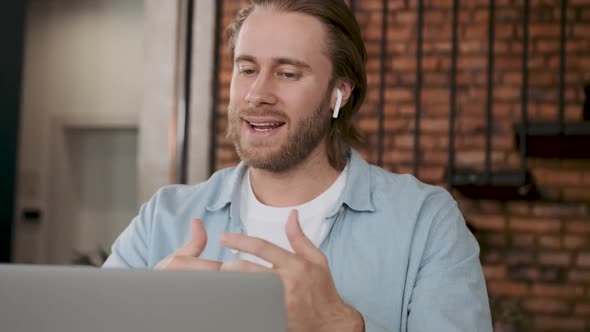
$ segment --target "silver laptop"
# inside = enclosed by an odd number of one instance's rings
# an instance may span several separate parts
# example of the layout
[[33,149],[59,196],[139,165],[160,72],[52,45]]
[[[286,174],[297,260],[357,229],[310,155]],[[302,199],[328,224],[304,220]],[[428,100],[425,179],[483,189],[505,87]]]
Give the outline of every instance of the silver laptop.
[[18,332],[69,332],[73,331],[96,332],[114,331],[137,332],[179,332],[285,331],[286,327],[282,284],[279,278],[271,274],[249,273],[168,271],[100,269],[77,267],[62,267],[11,265],[0,265],[0,323],[3,331]]

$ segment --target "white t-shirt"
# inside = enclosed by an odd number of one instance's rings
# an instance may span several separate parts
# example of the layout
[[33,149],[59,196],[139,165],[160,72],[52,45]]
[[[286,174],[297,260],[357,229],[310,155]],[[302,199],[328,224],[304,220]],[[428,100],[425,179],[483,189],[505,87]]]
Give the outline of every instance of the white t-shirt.
[[[258,200],[253,192],[250,181],[250,172],[246,171],[241,183],[240,204],[240,217],[247,235],[264,239],[282,248],[294,252],[286,236],[285,228],[289,212],[294,209],[298,210],[300,224],[305,235],[318,247],[326,235],[327,227],[326,216],[336,203],[345,186],[347,166],[332,185],[325,191],[313,200],[298,206],[286,207],[273,207],[265,205]],[[271,264],[259,258],[246,253],[240,253],[239,258],[270,267]]]

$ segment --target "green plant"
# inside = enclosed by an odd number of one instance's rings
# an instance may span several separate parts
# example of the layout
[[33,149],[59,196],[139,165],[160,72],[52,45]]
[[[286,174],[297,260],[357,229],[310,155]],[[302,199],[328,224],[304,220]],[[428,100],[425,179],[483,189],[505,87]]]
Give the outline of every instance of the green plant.
[[502,300],[498,299],[490,299],[490,306],[494,328],[494,332],[507,332],[512,331],[517,332],[526,331],[529,324],[523,310],[519,299],[506,299]]
[[109,255],[105,249],[99,247],[96,251],[88,253],[77,252],[74,259],[73,258],[72,264],[77,265],[93,266],[98,267],[102,266],[104,262],[105,262]]

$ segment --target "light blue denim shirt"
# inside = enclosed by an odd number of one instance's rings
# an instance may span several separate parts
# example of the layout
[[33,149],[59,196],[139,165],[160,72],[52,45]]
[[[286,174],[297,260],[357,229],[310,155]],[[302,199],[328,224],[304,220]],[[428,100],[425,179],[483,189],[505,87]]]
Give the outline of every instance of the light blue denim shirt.
[[[363,315],[367,332],[388,331],[394,332],[459,331],[463,332],[492,331],[491,321],[486,287],[479,259],[479,246],[467,227],[456,203],[448,192],[441,188],[424,184],[410,175],[396,175],[369,164],[356,152],[352,150],[349,162],[347,183],[337,204],[328,215],[328,234],[319,247],[327,257],[335,284],[342,298]],[[104,267],[150,268],[183,245],[190,238],[190,221],[197,217],[203,220],[209,240],[200,258],[225,262],[237,258],[231,251],[220,246],[219,238],[223,232],[245,232],[239,217],[239,197],[241,180],[247,167],[243,164],[217,172],[206,182],[192,186],[172,186],[161,189],[140,210],[138,215],[118,238]]]

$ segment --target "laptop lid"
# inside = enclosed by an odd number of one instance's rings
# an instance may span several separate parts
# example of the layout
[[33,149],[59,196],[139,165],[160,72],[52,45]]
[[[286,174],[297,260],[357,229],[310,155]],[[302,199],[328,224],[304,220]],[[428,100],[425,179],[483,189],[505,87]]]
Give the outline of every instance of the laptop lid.
[[246,331],[286,331],[282,284],[279,278],[273,274],[252,273],[99,269],[82,267],[65,267],[10,265],[0,265],[0,323],[3,330],[17,332],[121,331],[132,332],[164,331],[169,332],[204,331],[213,332]]

